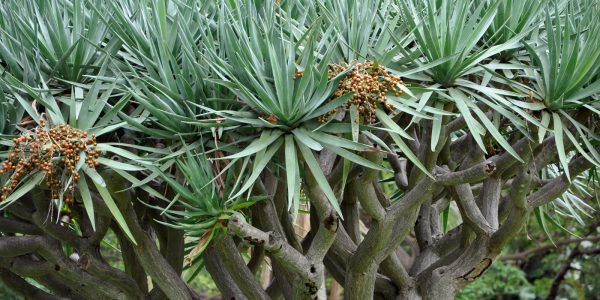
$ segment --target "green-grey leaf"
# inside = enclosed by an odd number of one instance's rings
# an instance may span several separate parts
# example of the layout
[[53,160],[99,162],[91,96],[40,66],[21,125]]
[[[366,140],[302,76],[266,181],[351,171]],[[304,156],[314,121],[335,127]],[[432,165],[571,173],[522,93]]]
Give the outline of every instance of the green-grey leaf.
[[562,121],[557,113],[552,113],[553,119],[554,131],[556,146],[558,152],[559,160],[565,172],[566,176],[570,183],[570,177],[569,173],[568,162],[565,151],[563,136],[563,130]]
[[78,187],[83,203],[85,209],[91,224],[94,231],[96,230],[95,217],[93,203],[87,182],[85,179],[85,176],[81,176],[78,182]]
[[105,186],[101,185],[94,181],[97,190],[107,206],[113,217],[117,223],[121,228],[134,245],[138,245],[130,230],[122,214],[113,199],[109,191]]
[[342,220],[343,216],[337,199],[334,193],[321,169],[319,164],[314,156],[312,152],[307,146],[302,143],[297,143],[303,158],[319,186],[327,198],[338,215],[339,215]]

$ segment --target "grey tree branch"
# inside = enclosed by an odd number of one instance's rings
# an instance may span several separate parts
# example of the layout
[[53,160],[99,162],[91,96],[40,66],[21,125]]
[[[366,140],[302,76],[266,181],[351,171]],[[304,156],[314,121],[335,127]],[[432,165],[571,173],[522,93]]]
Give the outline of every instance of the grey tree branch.
[[4,237],[0,239],[0,257],[12,257],[35,253],[40,255],[45,259],[55,265],[56,272],[64,281],[69,286],[81,295],[92,298],[100,296],[116,299],[126,299],[127,295],[122,291],[117,289],[113,286],[99,280],[80,269],[75,263],[65,256],[59,244],[46,237],[40,236],[21,236],[17,237]]
[[490,236],[493,232],[492,228],[478,207],[469,184],[458,184],[453,187],[453,193],[455,194],[460,211],[464,221],[478,234],[486,236]]
[[[374,222],[362,243],[358,247],[356,251],[349,262],[348,270],[345,285],[345,295],[350,299],[363,299],[373,294],[377,270],[381,261],[387,257],[396,247],[395,241],[392,237],[394,231],[399,232],[394,227],[400,218],[416,210],[422,202],[426,200],[431,193],[431,189],[433,182],[432,178],[425,177],[410,191],[401,199],[388,208],[385,218],[382,222]],[[403,228],[410,228],[408,225]]]
[[496,164],[492,161],[486,160],[472,167],[459,171],[454,172],[450,172],[440,167],[436,167],[436,171],[439,173],[436,176],[436,183],[446,186],[459,185],[459,184],[479,182],[493,174],[496,169]]
[[329,216],[320,222],[317,232],[306,254],[309,259],[313,261],[318,262],[322,261],[335,239],[337,231],[339,227],[339,219],[336,214],[332,211]]
[[113,230],[115,233],[119,242],[122,257],[126,273],[133,279],[142,291],[148,291],[148,284],[147,275],[145,271],[139,261],[139,259],[135,253],[133,246],[123,232],[114,226],[113,225]]
[[479,202],[482,208],[481,210],[484,216],[488,223],[494,231],[498,229],[499,225],[498,214],[499,203],[501,194],[502,187],[502,183],[501,179],[494,177],[489,177],[484,180],[481,192],[479,196]]
[[304,277],[308,277],[308,270],[310,263],[305,259],[303,254],[299,252],[292,247],[277,234],[273,232],[265,232],[249,224],[239,217],[235,216],[228,221],[228,230],[232,233],[244,240],[253,244],[262,245],[273,257],[281,262],[287,262],[288,270],[304,273]]
[[353,191],[359,201],[364,212],[365,212],[372,218],[377,221],[382,221],[385,217],[386,212],[383,207],[379,202],[374,188],[370,181],[359,180],[355,183],[352,183]]
[[79,300],[84,299],[84,297],[66,285],[62,283],[58,276],[54,274],[50,274],[43,276],[39,277],[35,277],[36,281],[44,286],[55,295],[59,297],[63,297],[68,299]]
[[287,240],[297,251],[302,251],[302,247],[298,238],[295,231],[288,208],[287,199],[287,183],[281,179],[277,185],[277,189],[273,197],[273,203],[275,207],[277,214],[278,219],[279,217],[279,222]]
[[53,300],[64,299],[50,294],[32,285],[20,277],[13,273],[5,269],[0,268],[0,278],[2,282],[18,293],[26,299],[45,300]]
[[252,248],[252,252],[251,257],[247,264],[248,269],[254,274],[256,275],[258,271],[259,271],[265,257],[265,252],[264,248],[260,245],[256,245]]
[[237,285],[225,266],[221,258],[217,252],[214,245],[210,245],[202,254],[204,259],[206,268],[217,287],[221,293],[221,296],[225,299],[246,299],[246,297]]
[[361,239],[360,228],[360,224],[359,207],[356,199],[356,195],[352,192],[353,186],[347,183],[343,196],[343,200],[341,206],[342,213],[345,219],[342,222],[343,226],[354,243],[359,243]]
[[26,223],[21,221],[4,217],[0,217],[0,230],[5,233],[17,233],[33,235],[38,235],[44,232],[36,226],[31,224]]
[[[146,272],[153,280],[167,297],[173,299],[192,300],[192,292],[180,276],[171,266],[165,258],[160,252],[155,242],[143,228],[133,205],[132,195],[126,190],[128,186],[123,178],[113,174],[113,179],[109,183],[108,190],[117,191],[125,191],[113,194],[116,203],[121,210],[127,224],[137,244],[133,246],[133,250],[138,257],[140,263]],[[111,174],[103,174],[109,177]]]
[[[262,245],[269,254],[272,259],[278,261],[290,276],[298,276],[297,280],[291,282],[294,287],[295,297],[315,297],[319,295],[325,296],[324,283],[324,267],[320,261],[311,261],[308,256],[304,256],[292,247],[284,240],[273,233],[264,232],[254,227],[235,215],[230,220],[228,224],[228,228],[230,232],[245,240],[254,244]],[[319,250],[312,253],[318,258]]]
[[[512,177],[515,173],[509,172],[508,176],[503,173],[508,170],[515,164],[520,162],[508,152],[505,152],[499,155],[496,155],[489,159],[494,162],[496,166],[496,174],[500,175],[504,178]],[[532,141],[527,137],[523,137],[511,146],[515,151],[521,158],[528,157],[528,154],[535,150],[537,145],[536,141]],[[518,168],[511,169],[514,171],[518,170]]]
[[217,255],[221,256],[223,264],[233,280],[244,295],[250,299],[267,299],[269,298],[256,279],[253,273],[248,269],[235,244],[232,240],[230,236],[223,236],[215,241],[215,247],[217,251]]
[[414,231],[417,242],[421,252],[427,248],[431,246],[432,242],[431,220],[431,210],[432,200],[428,198],[421,206],[418,213]]
[[434,184],[434,180],[428,177],[425,177],[414,188],[403,196],[401,200],[394,202],[387,210],[387,218],[391,218],[392,220],[396,220],[405,215],[410,209],[416,207],[414,206],[420,205],[422,201],[426,200],[426,192],[432,190]]
[[588,236],[580,238],[570,238],[562,240],[556,241],[552,244],[548,244],[521,252],[500,257],[501,260],[505,261],[509,261],[513,260],[518,261],[523,261],[533,256],[547,252],[560,247],[575,243],[579,243],[583,241],[587,241],[595,243],[600,241],[600,236]]
[[408,186],[407,161],[404,159],[400,160],[396,154],[391,153],[386,156],[391,166],[394,171],[394,177],[397,187],[402,190],[407,190]]
[[501,249],[511,236],[520,230],[528,213],[528,209],[526,197],[529,191],[530,185],[533,179],[533,170],[530,168],[526,168],[514,181],[511,187],[510,195],[511,207],[510,215],[495,233],[492,237],[490,246],[493,252],[499,253]]
[[49,196],[44,190],[38,190],[32,194],[33,202],[36,208],[36,212],[32,216],[34,223],[47,234],[55,239],[60,240],[76,248],[79,253],[78,266],[83,270],[103,280],[112,284],[132,297],[139,298],[143,293],[132,278],[125,273],[111,266],[104,261],[100,254],[99,250],[96,246],[99,241],[104,237],[109,223],[101,217],[98,218],[98,223],[97,232],[90,233],[91,229],[86,230],[86,222],[82,223],[83,229],[91,236],[87,238],[83,238],[76,235],[69,229],[49,219],[50,211],[48,207],[54,203],[48,202]]
[[579,242],[571,251],[569,255],[561,265],[554,277],[546,300],[553,300],[557,298],[560,287],[570,269],[574,259],[581,254],[579,250]]
[[[566,191],[571,185],[571,183],[564,173],[563,175],[552,180],[530,196],[527,201],[532,208],[538,207],[555,199]],[[584,157],[580,156],[569,163],[569,172],[571,177],[574,178],[583,172],[591,168],[594,165]]]
[[[349,184],[353,187],[353,191],[361,205],[362,209],[372,218],[380,222],[385,216],[385,210],[379,201],[373,185],[371,184],[377,176],[379,172],[373,169],[363,168],[362,175]],[[377,164],[380,164],[382,160],[382,156],[378,153],[374,152],[370,152],[365,155],[368,160]]]
[[396,286],[401,290],[406,290],[410,288],[414,285],[414,279],[410,276],[401,262],[397,254],[395,253],[390,254],[387,258],[383,260],[379,268],[385,276],[389,277]]
[[158,285],[167,297],[174,299],[187,299],[191,300],[191,295],[186,284],[175,271],[161,254],[158,249],[155,243],[142,228],[138,222],[138,218],[131,204],[124,210],[124,214],[127,224],[138,244],[133,246],[133,250],[139,258],[140,263],[146,272]]
[[[258,203],[251,208],[252,216],[252,224],[262,231],[271,231],[282,237],[286,236],[282,225],[279,221],[276,208],[273,199],[268,199]],[[293,293],[291,284],[286,275],[287,274],[282,265],[276,261],[272,261],[272,265],[274,281],[272,287],[268,289],[270,292],[277,291],[282,292],[284,296],[288,298],[292,297]],[[265,195],[266,191],[262,182],[260,180],[255,183],[253,192],[254,192],[260,195]]]
[[24,277],[38,277],[43,276],[52,272],[55,266],[51,263],[45,260],[35,260],[33,255],[21,255],[23,256],[9,257],[4,257],[0,258],[0,265],[4,268],[9,270],[14,273]]

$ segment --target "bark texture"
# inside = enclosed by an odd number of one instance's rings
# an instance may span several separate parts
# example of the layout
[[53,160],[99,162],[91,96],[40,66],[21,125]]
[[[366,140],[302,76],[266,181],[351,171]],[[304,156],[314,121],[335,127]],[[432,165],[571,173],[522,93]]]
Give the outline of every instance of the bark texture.
[[[425,130],[416,133],[411,145],[432,176],[426,174],[396,153],[368,152],[362,156],[377,165],[387,161],[395,174],[391,180],[401,192],[395,198],[385,192],[380,172],[358,165],[351,165],[343,179],[344,161],[326,151],[318,155],[320,164],[340,202],[344,215],[340,217],[310,171],[303,174],[302,188],[306,196],[310,225],[299,231],[287,209],[287,185],[280,180],[282,173],[266,169],[253,187],[252,195],[268,196],[246,212],[247,219],[237,214],[222,222],[222,228],[202,255],[205,267],[226,299],[325,299],[329,293],[333,299],[343,294],[344,299],[452,299],[461,288],[479,278],[498,257],[506,243],[520,231],[532,210],[558,197],[570,187],[571,181],[564,175],[548,180],[539,180],[538,175],[540,170],[557,159],[552,136],[539,144],[527,138],[515,138],[512,145],[522,161],[503,151],[487,157],[476,147],[470,133],[451,141],[450,134],[467,126],[458,119],[444,125],[439,145],[432,150],[430,133]],[[53,206],[46,191],[36,189],[0,213],[0,277],[5,284],[28,299],[202,299],[182,278],[185,239],[182,231],[165,227],[155,221],[167,221],[164,217],[139,202],[159,206],[165,204],[141,190],[128,188],[124,181],[112,180],[110,191],[127,191],[113,194],[135,240],[130,240],[112,218],[108,208],[97,194],[92,194],[96,212],[95,231],[82,206],[75,206],[71,215],[58,221],[50,217],[59,209]],[[100,243],[110,230],[115,231],[125,269],[121,271],[109,265],[100,250]],[[456,203],[464,223],[444,233],[439,220],[440,215],[452,202]],[[571,179],[590,169],[593,165],[583,156],[576,156],[568,163]],[[569,267],[568,260],[556,276],[551,295],[555,295]],[[559,245],[576,244],[584,240],[598,241],[597,235],[583,238],[558,241]],[[76,233],[70,225],[68,217],[80,219],[81,233]],[[31,278],[47,288],[50,293],[31,286],[24,278]],[[329,292],[325,279],[330,274],[339,284]],[[501,259],[518,261],[529,253],[518,253]],[[576,246],[568,258],[583,254]],[[360,136],[363,143],[372,143],[368,136]],[[252,254],[248,261],[243,258],[243,253]],[[546,251],[549,245],[531,251]],[[66,253],[67,245],[74,253]],[[147,276],[153,281],[151,290]]]

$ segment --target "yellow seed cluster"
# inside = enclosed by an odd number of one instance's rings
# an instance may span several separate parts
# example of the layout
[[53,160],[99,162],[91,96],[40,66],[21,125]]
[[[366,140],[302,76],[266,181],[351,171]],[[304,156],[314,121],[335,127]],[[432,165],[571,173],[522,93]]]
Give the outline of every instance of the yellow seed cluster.
[[[376,122],[375,113],[378,106],[382,106],[386,111],[391,111],[396,110],[394,106],[388,103],[387,96],[390,92],[397,96],[403,93],[400,87],[403,83],[398,76],[389,72],[382,66],[370,61],[363,63],[358,63],[352,69],[340,82],[338,87],[331,97],[333,99],[341,96],[352,91],[353,95],[343,107],[347,110],[353,105],[356,106],[363,122],[370,124]],[[328,74],[330,80],[348,68],[348,64],[330,64]],[[320,117],[320,122],[324,122],[332,115],[336,113],[335,109]]]
[[7,160],[1,164],[0,174],[10,174],[9,179],[4,184],[0,193],[0,201],[4,200],[15,189],[26,174],[40,170],[45,173],[45,185],[52,190],[52,198],[56,199],[68,180],[71,179],[71,184],[68,188],[71,197],[64,197],[65,202],[72,202],[75,185],[80,176],[77,166],[81,153],[85,154],[85,164],[91,168],[95,168],[98,164],[99,151],[95,150],[96,144],[96,137],[87,133],[64,124],[46,128],[45,120],[41,120],[40,125],[34,129],[33,133],[24,134],[13,140],[14,146],[10,149]]
[[297,70],[293,76],[293,79],[296,79],[302,77],[304,75],[304,71],[300,70]]

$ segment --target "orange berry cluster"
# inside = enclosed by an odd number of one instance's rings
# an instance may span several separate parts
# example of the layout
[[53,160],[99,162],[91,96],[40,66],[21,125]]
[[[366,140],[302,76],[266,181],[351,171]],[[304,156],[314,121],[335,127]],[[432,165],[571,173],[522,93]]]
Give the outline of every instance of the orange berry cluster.
[[[394,111],[395,107],[387,102],[387,94],[391,92],[398,96],[403,93],[400,87],[403,83],[398,76],[389,72],[382,66],[370,61],[363,63],[358,63],[352,69],[340,82],[338,87],[334,92],[330,99],[334,99],[352,91],[353,95],[343,106],[347,111],[353,104],[357,107],[359,114],[364,122],[369,124],[376,123],[375,113],[379,104],[387,111]],[[328,78],[331,79],[348,68],[348,64],[329,64]],[[331,115],[335,114],[337,110],[335,109],[320,117],[320,122],[325,122]]]
[[8,159],[1,164],[0,174],[10,174],[9,178],[2,188],[0,195],[0,201],[5,200],[8,195],[13,192],[25,175],[38,170],[45,173],[44,184],[51,189],[53,199],[58,198],[59,192],[70,179],[71,184],[67,189],[70,193],[71,197],[65,197],[64,201],[68,203],[73,202],[73,194],[76,182],[80,177],[77,167],[83,152],[85,159],[84,163],[91,168],[95,168],[98,164],[99,151],[95,149],[96,145],[96,137],[87,133],[64,124],[46,128],[46,122],[41,120],[40,125],[34,129],[32,133],[26,133],[13,140],[14,146],[9,150]]
[[294,80],[303,76],[304,75],[304,71],[300,70],[297,70],[293,76],[293,78]]

